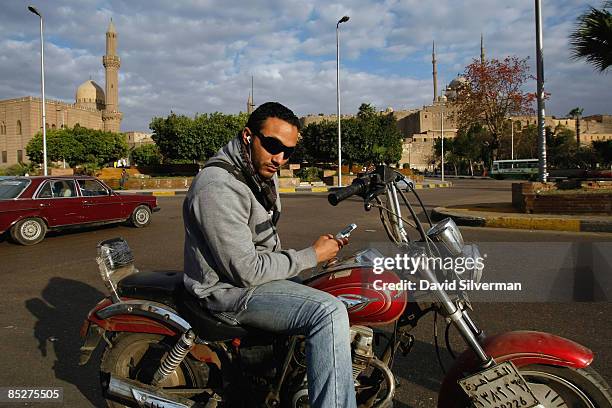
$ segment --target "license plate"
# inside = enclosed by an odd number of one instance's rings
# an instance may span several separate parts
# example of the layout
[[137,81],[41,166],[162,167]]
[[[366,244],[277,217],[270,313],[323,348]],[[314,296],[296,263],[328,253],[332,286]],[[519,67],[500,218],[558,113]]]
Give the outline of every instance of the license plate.
[[511,362],[504,362],[466,378],[459,380],[459,384],[464,391],[469,397],[474,408],[530,408],[539,406],[539,403],[530,389],[528,385]]

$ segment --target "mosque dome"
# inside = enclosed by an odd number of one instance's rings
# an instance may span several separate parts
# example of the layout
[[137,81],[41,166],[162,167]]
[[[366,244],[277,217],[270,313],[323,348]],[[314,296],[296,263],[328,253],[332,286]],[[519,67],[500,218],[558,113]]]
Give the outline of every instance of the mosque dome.
[[103,109],[105,102],[105,97],[103,89],[96,83],[91,80],[86,81],[77,88],[76,95],[76,104],[83,107],[87,107],[97,109]]
[[452,80],[448,87],[448,88],[452,90],[456,90],[461,87],[467,84],[467,80],[466,78],[462,76],[459,76]]

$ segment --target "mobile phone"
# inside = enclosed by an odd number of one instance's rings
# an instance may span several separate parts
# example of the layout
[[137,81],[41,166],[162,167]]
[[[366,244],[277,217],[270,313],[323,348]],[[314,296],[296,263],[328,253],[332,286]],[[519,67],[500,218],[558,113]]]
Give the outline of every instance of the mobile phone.
[[335,239],[341,239],[348,238],[351,234],[351,232],[357,228],[357,224],[352,223],[342,230],[335,235]]

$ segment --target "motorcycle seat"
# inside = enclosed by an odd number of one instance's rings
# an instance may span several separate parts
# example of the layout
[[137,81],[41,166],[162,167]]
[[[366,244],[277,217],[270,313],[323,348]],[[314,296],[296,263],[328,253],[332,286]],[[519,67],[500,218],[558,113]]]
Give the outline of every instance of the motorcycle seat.
[[250,337],[255,334],[264,334],[261,331],[243,327],[238,324],[227,324],[232,320],[222,315],[217,317],[207,310],[199,298],[192,296],[183,286],[183,273],[179,271],[158,271],[156,272],[140,272],[126,277],[118,283],[118,291],[120,296],[136,299],[150,300],[168,305],[178,312],[180,316],[190,323],[197,335],[201,338],[208,341],[223,341],[238,338]]
[[195,332],[200,338],[210,341],[224,341],[239,338],[249,337],[259,331],[241,326],[237,322],[228,325],[227,320],[223,315],[217,317],[207,310],[200,299],[188,294],[182,300],[179,309],[181,316],[187,320],[192,326]]
[[119,281],[117,288],[120,296],[136,299],[150,300],[167,305],[175,309],[178,302],[184,290],[183,285],[183,273],[180,271],[155,271],[153,272],[140,272],[130,275]]

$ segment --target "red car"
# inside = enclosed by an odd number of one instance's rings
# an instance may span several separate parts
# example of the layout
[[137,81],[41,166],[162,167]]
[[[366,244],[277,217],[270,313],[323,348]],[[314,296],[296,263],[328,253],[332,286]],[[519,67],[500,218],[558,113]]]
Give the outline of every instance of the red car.
[[41,176],[37,177],[0,177],[0,235],[8,231],[14,241],[23,245],[33,245],[43,240],[47,230],[56,230],[84,225],[95,225],[128,221],[135,227],[139,228],[148,225],[151,219],[151,213],[159,210],[155,196],[141,195],[119,195],[101,181],[93,177],[83,176],[64,176],[60,177]]

